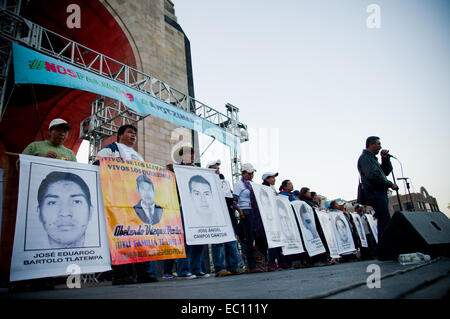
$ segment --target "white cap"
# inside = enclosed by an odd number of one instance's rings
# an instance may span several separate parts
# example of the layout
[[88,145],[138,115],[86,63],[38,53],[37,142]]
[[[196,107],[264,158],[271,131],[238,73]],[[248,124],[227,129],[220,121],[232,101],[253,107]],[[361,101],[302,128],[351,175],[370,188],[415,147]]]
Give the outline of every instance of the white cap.
[[270,177],[274,176],[272,177],[277,177],[278,175],[278,173],[267,172],[263,174],[262,177],[263,182],[266,178]]
[[213,161],[212,161],[208,163],[206,167],[209,168],[212,166],[217,165],[219,165],[220,167],[221,163],[220,159],[217,160]]
[[67,121],[64,120],[60,118],[58,118],[53,120],[52,120],[49,125],[49,130],[54,126],[64,125],[68,127],[69,130],[71,128]]
[[241,172],[244,172],[245,171],[249,173],[252,173],[256,171],[253,166],[253,165],[249,163],[246,163],[242,164],[241,168]]

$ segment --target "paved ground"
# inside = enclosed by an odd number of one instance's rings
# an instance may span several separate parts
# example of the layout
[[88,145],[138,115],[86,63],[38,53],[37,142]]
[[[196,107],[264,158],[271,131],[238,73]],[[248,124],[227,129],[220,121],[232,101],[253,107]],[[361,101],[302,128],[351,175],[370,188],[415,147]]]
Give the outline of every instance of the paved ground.
[[[155,283],[115,286],[105,283],[96,287],[87,287],[79,289],[58,288],[48,291],[10,293],[5,289],[0,289],[0,299],[44,299],[190,299],[283,299],[322,298],[355,299],[428,298],[443,298],[448,299],[450,295],[450,258],[439,258],[422,265],[410,266],[403,266],[396,262],[365,261],[345,263],[331,266],[273,272],[269,273],[249,274],[219,278],[213,277],[203,279],[162,281]],[[372,270],[367,272],[369,266],[373,264],[379,266],[380,282],[380,288],[368,288],[367,283],[368,277],[372,276],[369,281],[375,286],[374,276],[378,273]]]

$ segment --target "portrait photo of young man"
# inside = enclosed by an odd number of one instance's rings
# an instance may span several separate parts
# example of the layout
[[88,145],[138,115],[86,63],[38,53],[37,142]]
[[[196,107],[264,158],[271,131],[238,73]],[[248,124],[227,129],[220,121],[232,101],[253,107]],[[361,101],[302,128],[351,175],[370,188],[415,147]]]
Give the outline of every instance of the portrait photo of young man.
[[146,224],[154,225],[159,223],[163,215],[163,208],[155,204],[155,198],[156,194],[154,185],[148,177],[144,175],[139,175],[136,181],[137,188],[136,189],[139,194],[141,198],[138,203],[134,206],[134,210],[141,221]]
[[38,203],[37,210],[39,218],[48,239],[49,248],[66,248],[85,247],[85,240],[87,227],[92,218],[93,208],[91,201],[91,194],[88,186],[84,180],[78,175],[70,172],[54,171],[46,176],[41,182],[38,190],[37,199]]

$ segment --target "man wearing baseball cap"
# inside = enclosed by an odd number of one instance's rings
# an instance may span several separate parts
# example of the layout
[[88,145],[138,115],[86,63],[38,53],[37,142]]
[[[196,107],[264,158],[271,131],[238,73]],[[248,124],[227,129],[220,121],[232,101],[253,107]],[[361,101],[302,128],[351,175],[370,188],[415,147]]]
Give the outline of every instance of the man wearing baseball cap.
[[[234,241],[218,244],[211,245],[212,255],[215,273],[217,277],[221,277],[231,275],[238,275],[246,272],[239,268],[239,264],[241,257],[238,248],[237,240]],[[237,233],[238,227],[236,218],[234,214],[233,203],[233,198],[224,197],[226,202],[231,222],[235,233]],[[221,160],[219,159],[208,163],[206,167],[210,169],[215,169],[216,174],[218,174],[221,180],[225,180],[224,175],[220,173]]]
[[72,161],[77,162],[76,157],[73,151],[67,148],[63,145],[67,138],[71,127],[68,122],[62,119],[58,118],[51,121],[49,125],[49,133],[48,138],[44,141],[38,141],[30,143],[24,150],[22,154],[45,157],[64,160]]
[[[248,272],[251,273],[262,272],[262,269],[258,268],[256,262],[254,255],[254,247],[259,245],[256,243],[263,243],[265,239],[264,229],[262,224],[262,220],[260,215],[255,196],[251,183],[254,175],[255,169],[251,163],[244,163],[241,167],[242,179],[233,186],[233,208],[239,212],[240,222],[243,228],[244,237],[243,246],[248,266]],[[263,248],[261,253],[265,254],[266,253]],[[260,247],[265,245],[259,244]],[[253,243],[255,240],[255,246]]]

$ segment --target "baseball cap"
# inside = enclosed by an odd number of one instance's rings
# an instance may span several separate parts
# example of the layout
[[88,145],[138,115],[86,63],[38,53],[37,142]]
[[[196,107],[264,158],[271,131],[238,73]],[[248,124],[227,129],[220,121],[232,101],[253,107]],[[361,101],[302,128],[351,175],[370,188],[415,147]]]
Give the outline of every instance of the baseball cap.
[[65,126],[69,131],[71,128],[71,127],[68,123],[68,122],[60,118],[59,118],[52,120],[49,125],[49,129],[50,131],[52,127],[57,126]]
[[246,163],[242,164],[241,168],[241,172],[244,172],[245,171],[249,173],[252,173],[256,171],[253,166],[253,165],[249,163]]
[[219,158],[218,160],[212,161],[207,164],[207,168],[210,168],[211,166],[218,165],[220,166],[221,164],[221,162]]
[[278,175],[278,173],[267,172],[262,175],[262,180],[264,180],[269,177],[277,177]]

